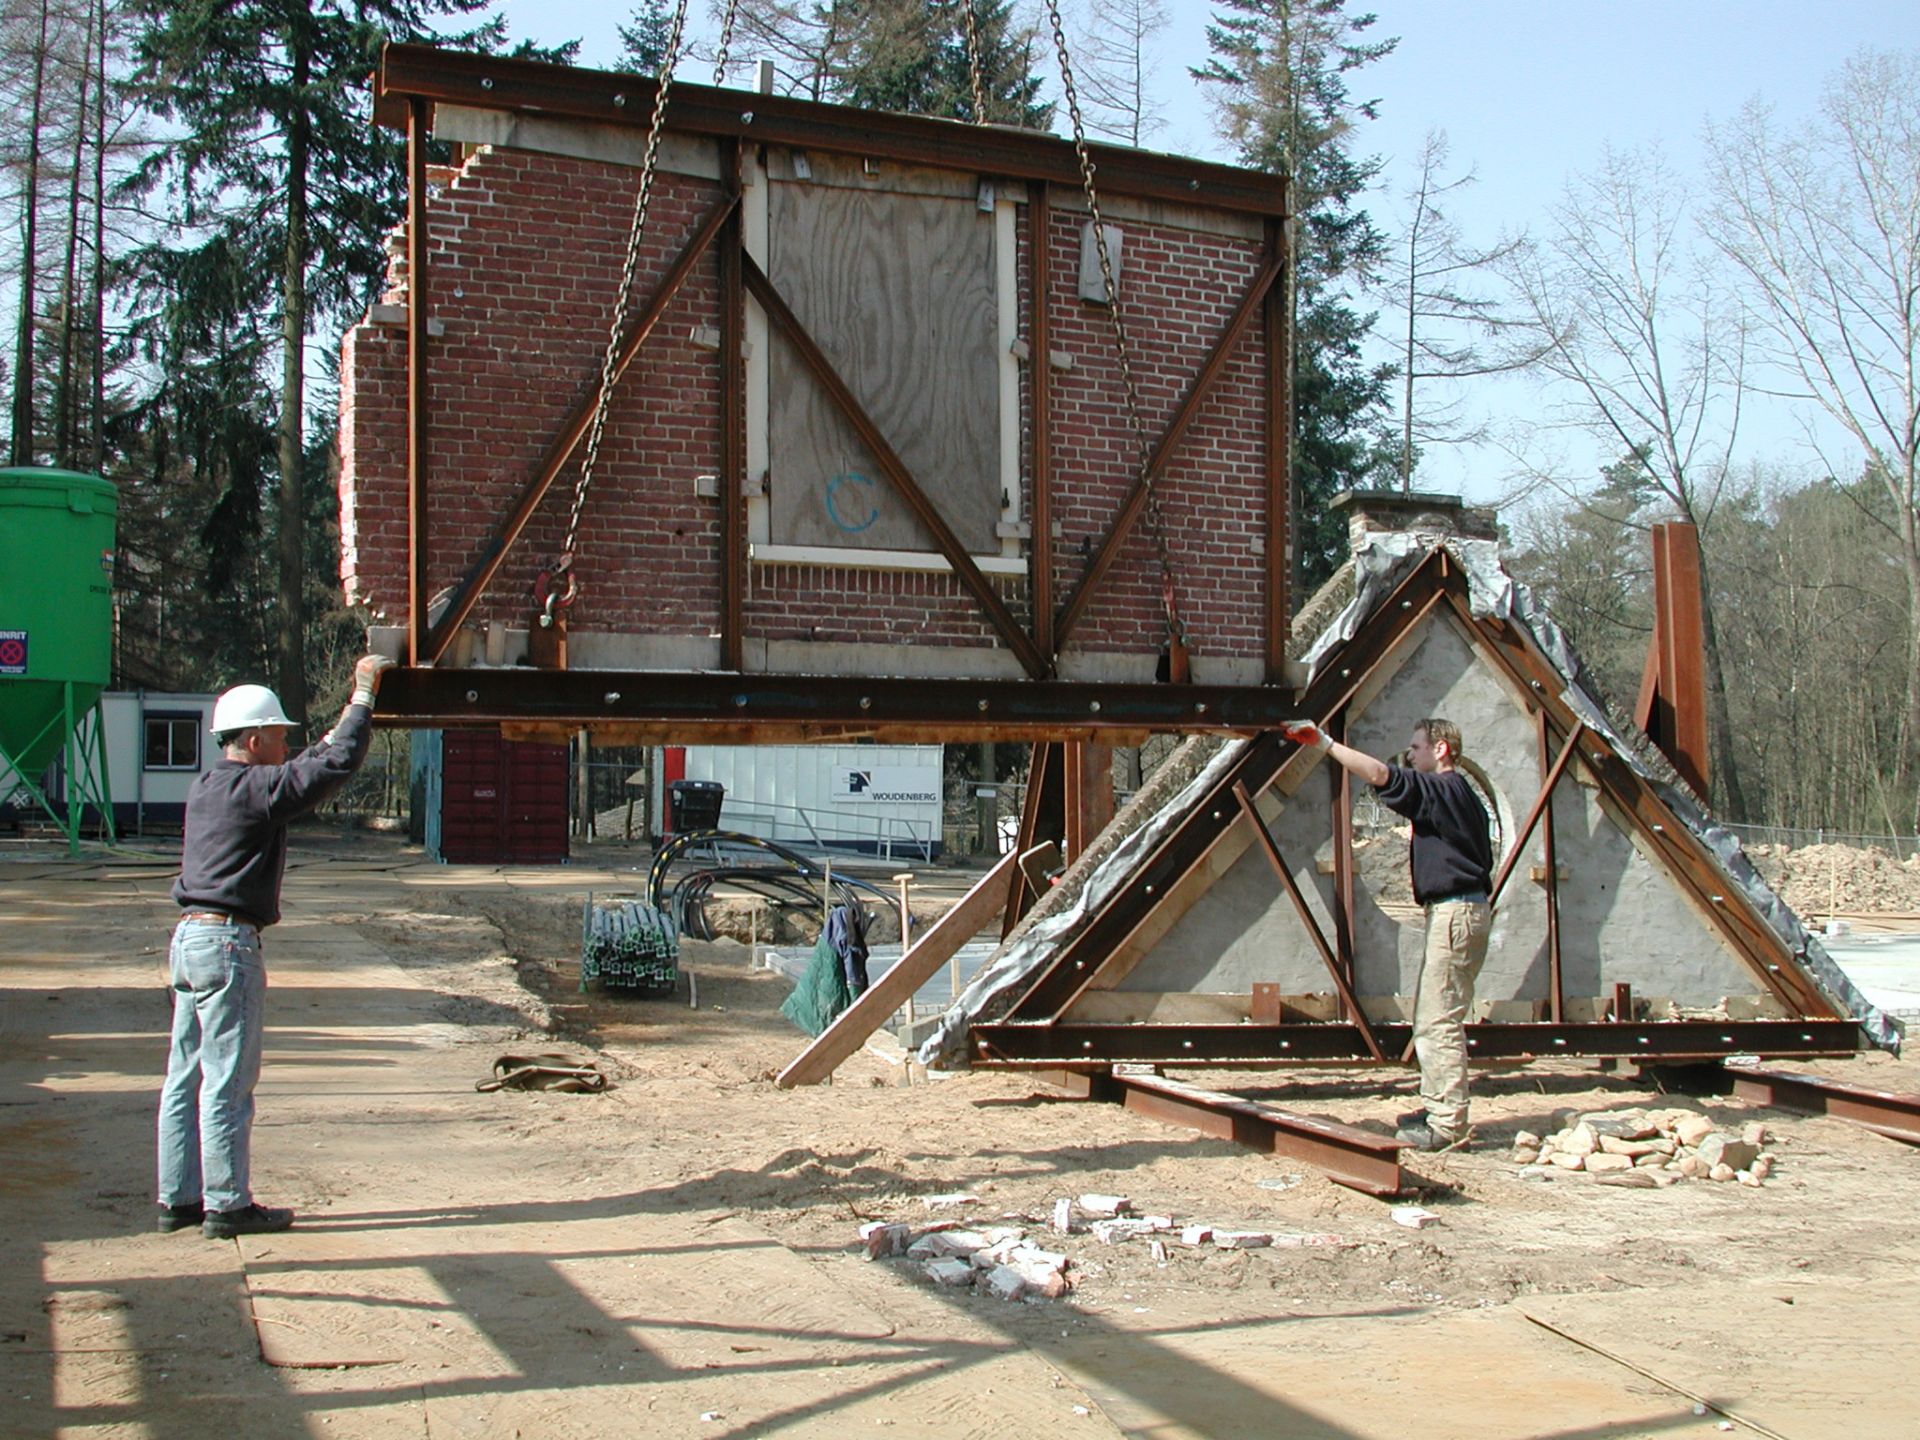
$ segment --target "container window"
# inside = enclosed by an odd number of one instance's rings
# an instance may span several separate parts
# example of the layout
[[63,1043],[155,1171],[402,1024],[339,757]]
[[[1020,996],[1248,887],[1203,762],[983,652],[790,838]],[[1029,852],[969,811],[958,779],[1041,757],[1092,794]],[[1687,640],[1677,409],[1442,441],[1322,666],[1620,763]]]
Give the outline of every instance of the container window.
[[200,765],[200,717],[196,714],[149,714],[144,717],[144,768],[149,771],[166,770],[198,770]]

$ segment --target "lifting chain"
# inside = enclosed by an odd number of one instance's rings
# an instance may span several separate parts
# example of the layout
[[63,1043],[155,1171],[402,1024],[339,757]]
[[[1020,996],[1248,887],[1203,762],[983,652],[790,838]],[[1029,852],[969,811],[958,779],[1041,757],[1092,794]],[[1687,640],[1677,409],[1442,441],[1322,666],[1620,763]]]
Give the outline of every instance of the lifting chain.
[[[600,384],[579,478],[572,501],[560,557],[544,576],[550,597],[559,591],[559,582],[566,582],[565,605],[577,594],[577,578],[571,574],[577,556],[580,522],[595,473],[612,395],[621,334],[625,322],[651,198],[668,100],[682,44],[688,0],[678,0],[662,56],[623,266],[602,361]],[[715,75],[716,87],[722,81],[739,0],[728,0]]]
[[731,42],[738,10],[738,0],[729,0],[724,16],[721,35],[717,53],[713,84],[717,88],[724,84]]
[[678,0],[662,59],[625,257],[604,351],[599,391],[587,439],[586,449],[567,524],[561,557],[554,568],[556,576],[571,571],[576,555],[581,517],[595,472],[614,385],[619,346],[644,233],[674,67],[679,54],[688,0]]
[[1139,471],[1145,491],[1145,519],[1160,565],[1163,595],[1170,637],[1176,649],[1185,647],[1184,629],[1178,613],[1175,575],[1156,483],[1148,471],[1149,443],[1132,362],[1132,351],[1106,237],[1095,181],[1096,167],[1089,151],[1058,0],[1045,0],[1071,124],[1073,142],[1092,225],[1092,232],[1114,335],[1130,429],[1138,451]]
[[982,69],[981,50],[975,10],[976,0],[963,0],[974,123],[983,125],[989,123]]

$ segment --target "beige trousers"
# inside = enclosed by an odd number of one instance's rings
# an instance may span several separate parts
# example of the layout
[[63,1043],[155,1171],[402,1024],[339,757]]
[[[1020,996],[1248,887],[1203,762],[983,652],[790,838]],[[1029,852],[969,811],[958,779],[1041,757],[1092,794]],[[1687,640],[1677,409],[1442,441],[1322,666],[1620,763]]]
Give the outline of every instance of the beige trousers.
[[1468,1123],[1468,1053],[1464,1025],[1476,981],[1487,955],[1490,910],[1485,902],[1446,901],[1430,904],[1426,910],[1425,951],[1414,1004],[1414,1044],[1421,1075],[1421,1097],[1434,1132],[1450,1138],[1464,1136]]

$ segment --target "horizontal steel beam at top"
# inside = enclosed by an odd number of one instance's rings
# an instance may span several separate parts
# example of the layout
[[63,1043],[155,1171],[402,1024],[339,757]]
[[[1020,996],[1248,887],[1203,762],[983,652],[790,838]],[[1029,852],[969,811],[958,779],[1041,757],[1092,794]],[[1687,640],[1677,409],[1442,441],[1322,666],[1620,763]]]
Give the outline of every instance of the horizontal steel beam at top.
[[[1082,178],[1072,142],[1045,132],[878,111],[675,81],[668,100],[668,131],[957,170],[965,173],[1054,182],[1078,191]],[[657,83],[648,77],[472,54],[429,46],[395,43],[384,47],[375,84],[375,120],[387,125],[403,120],[408,97],[472,108],[589,121],[645,129],[651,118]],[[1286,181],[1278,175],[1124,147],[1090,143],[1103,194],[1132,196],[1279,217],[1286,214]]]
[[[1196,1067],[1212,1065],[1280,1066],[1309,1063],[1373,1063],[1358,1027],[1335,1022],[1272,1025],[1014,1023],[976,1025],[968,1032],[973,1063],[984,1068],[1066,1068],[1131,1063]],[[1859,1028],[1852,1020],[1618,1023],[1480,1023],[1466,1026],[1470,1057],[1484,1062],[1565,1056],[1672,1061],[1749,1054],[1768,1056],[1828,1056],[1852,1054],[1859,1048]],[[1388,1055],[1402,1054],[1413,1032],[1407,1024],[1375,1025],[1375,1036]]]
[[675,671],[551,671],[522,667],[455,669],[408,667],[389,672],[382,685],[376,724],[417,728],[475,728],[505,724],[584,728],[637,725],[698,740],[709,729],[781,726],[834,726],[849,734],[906,728],[948,732],[957,739],[984,732],[1003,737],[1055,738],[1139,732],[1257,734],[1295,716],[1296,693],[1284,687],[1093,683],[1066,681],[831,677]]

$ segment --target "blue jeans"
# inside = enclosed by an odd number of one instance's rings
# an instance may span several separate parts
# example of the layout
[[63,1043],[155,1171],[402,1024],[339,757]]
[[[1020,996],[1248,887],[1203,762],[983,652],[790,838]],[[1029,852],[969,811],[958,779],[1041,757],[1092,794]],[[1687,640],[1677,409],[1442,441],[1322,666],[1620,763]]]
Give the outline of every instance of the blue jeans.
[[161,1094],[158,1124],[158,1201],[165,1206],[203,1202],[208,1211],[236,1210],[250,1205],[250,1141],[255,1089],[261,1066],[266,981],[259,932],[249,925],[183,919],[174,930],[170,951],[173,1021],[168,1070]]

